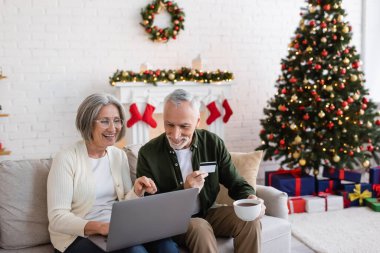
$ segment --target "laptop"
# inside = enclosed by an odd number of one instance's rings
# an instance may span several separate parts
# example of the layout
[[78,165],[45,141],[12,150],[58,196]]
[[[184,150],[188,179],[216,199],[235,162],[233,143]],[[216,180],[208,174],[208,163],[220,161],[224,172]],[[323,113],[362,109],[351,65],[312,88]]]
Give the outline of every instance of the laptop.
[[187,189],[153,195],[131,200],[116,202],[113,204],[112,209],[109,232],[107,237],[99,235],[88,236],[90,240],[99,247],[106,252],[122,249],[132,246],[149,242],[181,234],[186,233],[189,222],[194,210],[198,193],[198,188]]

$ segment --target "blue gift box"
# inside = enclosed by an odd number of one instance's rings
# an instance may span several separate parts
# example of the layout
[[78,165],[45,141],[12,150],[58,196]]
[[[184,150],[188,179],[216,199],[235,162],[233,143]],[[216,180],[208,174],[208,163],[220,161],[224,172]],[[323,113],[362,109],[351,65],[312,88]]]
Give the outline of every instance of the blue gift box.
[[352,171],[341,169],[328,168],[324,168],[323,173],[323,177],[327,177],[332,179],[336,179],[349,181],[353,182],[360,183],[361,177],[361,173],[359,172]]
[[369,171],[369,183],[374,184],[380,184],[380,166],[377,167],[373,168],[372,167]]
[[332,193],[336,191],[340,188],[340,180],[332,179],[317,179],[316,184],[316,192],[325,192]]
[[372,185],[368,183],[362,183],[358,184],[350,183],[348,184],[342,184],[341,187],[343,191],[347,193],[348,194],[343,195],[345,199],[349,201],[349,206],[360,206],[364,205],[364,199],[367,198],[372,197]]
[[271,181],[271,186],[285,192],[290,196],[310,195],[314,194],[315,184],[315,179],[314,177],[309,175],[291,174],[276,174],[278,175],[273,175]]

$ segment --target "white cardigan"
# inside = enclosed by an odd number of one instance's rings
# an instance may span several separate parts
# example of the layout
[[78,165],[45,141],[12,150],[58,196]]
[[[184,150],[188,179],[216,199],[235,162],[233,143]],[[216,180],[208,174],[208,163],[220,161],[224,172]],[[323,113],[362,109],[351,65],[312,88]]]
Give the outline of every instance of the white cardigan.
[[[90,210],[95,200],[95,182],[86,146],[84,141],[80,141],[69,148],[58,153],[53,160],[52,166],[48,175],[47,188],[47,197],[50,239],[54,247],[62,252],[79,236],[84,237],[84,228],[88,221],[83,218]],[[117,195],[119,201],[129,199],[138,198],[132,187],[128,162],[125,152],[117,147],[110,146],[106,149],[109,156],[111,171]]]

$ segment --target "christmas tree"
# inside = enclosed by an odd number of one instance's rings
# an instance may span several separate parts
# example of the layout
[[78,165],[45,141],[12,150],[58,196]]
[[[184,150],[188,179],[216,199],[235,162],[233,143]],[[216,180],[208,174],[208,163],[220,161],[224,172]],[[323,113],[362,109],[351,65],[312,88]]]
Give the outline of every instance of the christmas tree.
[[352,37],[352,29],[348,22],[344,21],[345,13],[340,0],[307,0],[308,6],[301,10],[301,21],[289,46],[287,59],[282,59],[280,76],[276,82],[277,94],[269,100],[267,106],[264,110],[265,118],[261,120],[262,129],[260,135],[263,144],[256,149],[265,151],[264,161],[272,158],[281,159],[281,166],[286,165],[290,168],[299,167],[304,171],[309,172],[312,168],[315,175],[319,173],[319,168],[368,168],[374,159],[379,164],[380,120],[375,118],[379,115],[377,107],[368,97],[368,91],[364,86],[364,76],[360,64],[360,57],[354,46],[349,44]]

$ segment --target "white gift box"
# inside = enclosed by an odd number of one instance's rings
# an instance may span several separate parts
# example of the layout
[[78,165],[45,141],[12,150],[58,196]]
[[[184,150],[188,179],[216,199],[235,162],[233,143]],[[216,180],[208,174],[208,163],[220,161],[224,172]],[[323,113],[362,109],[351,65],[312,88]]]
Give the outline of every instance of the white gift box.
[[306,203],[305,207],[306,211],[306,212],[311,213],[320,212],[324,212],[326,211],[325,206],[325,199],[317,196],[302,196],[303,199],[305,199]]
[[323,200],[324,198],[326,209],[327,211],[340,210],[344,208],[344,203],[343,196],[333,195],[327,195],[325,197],[321,197]]

